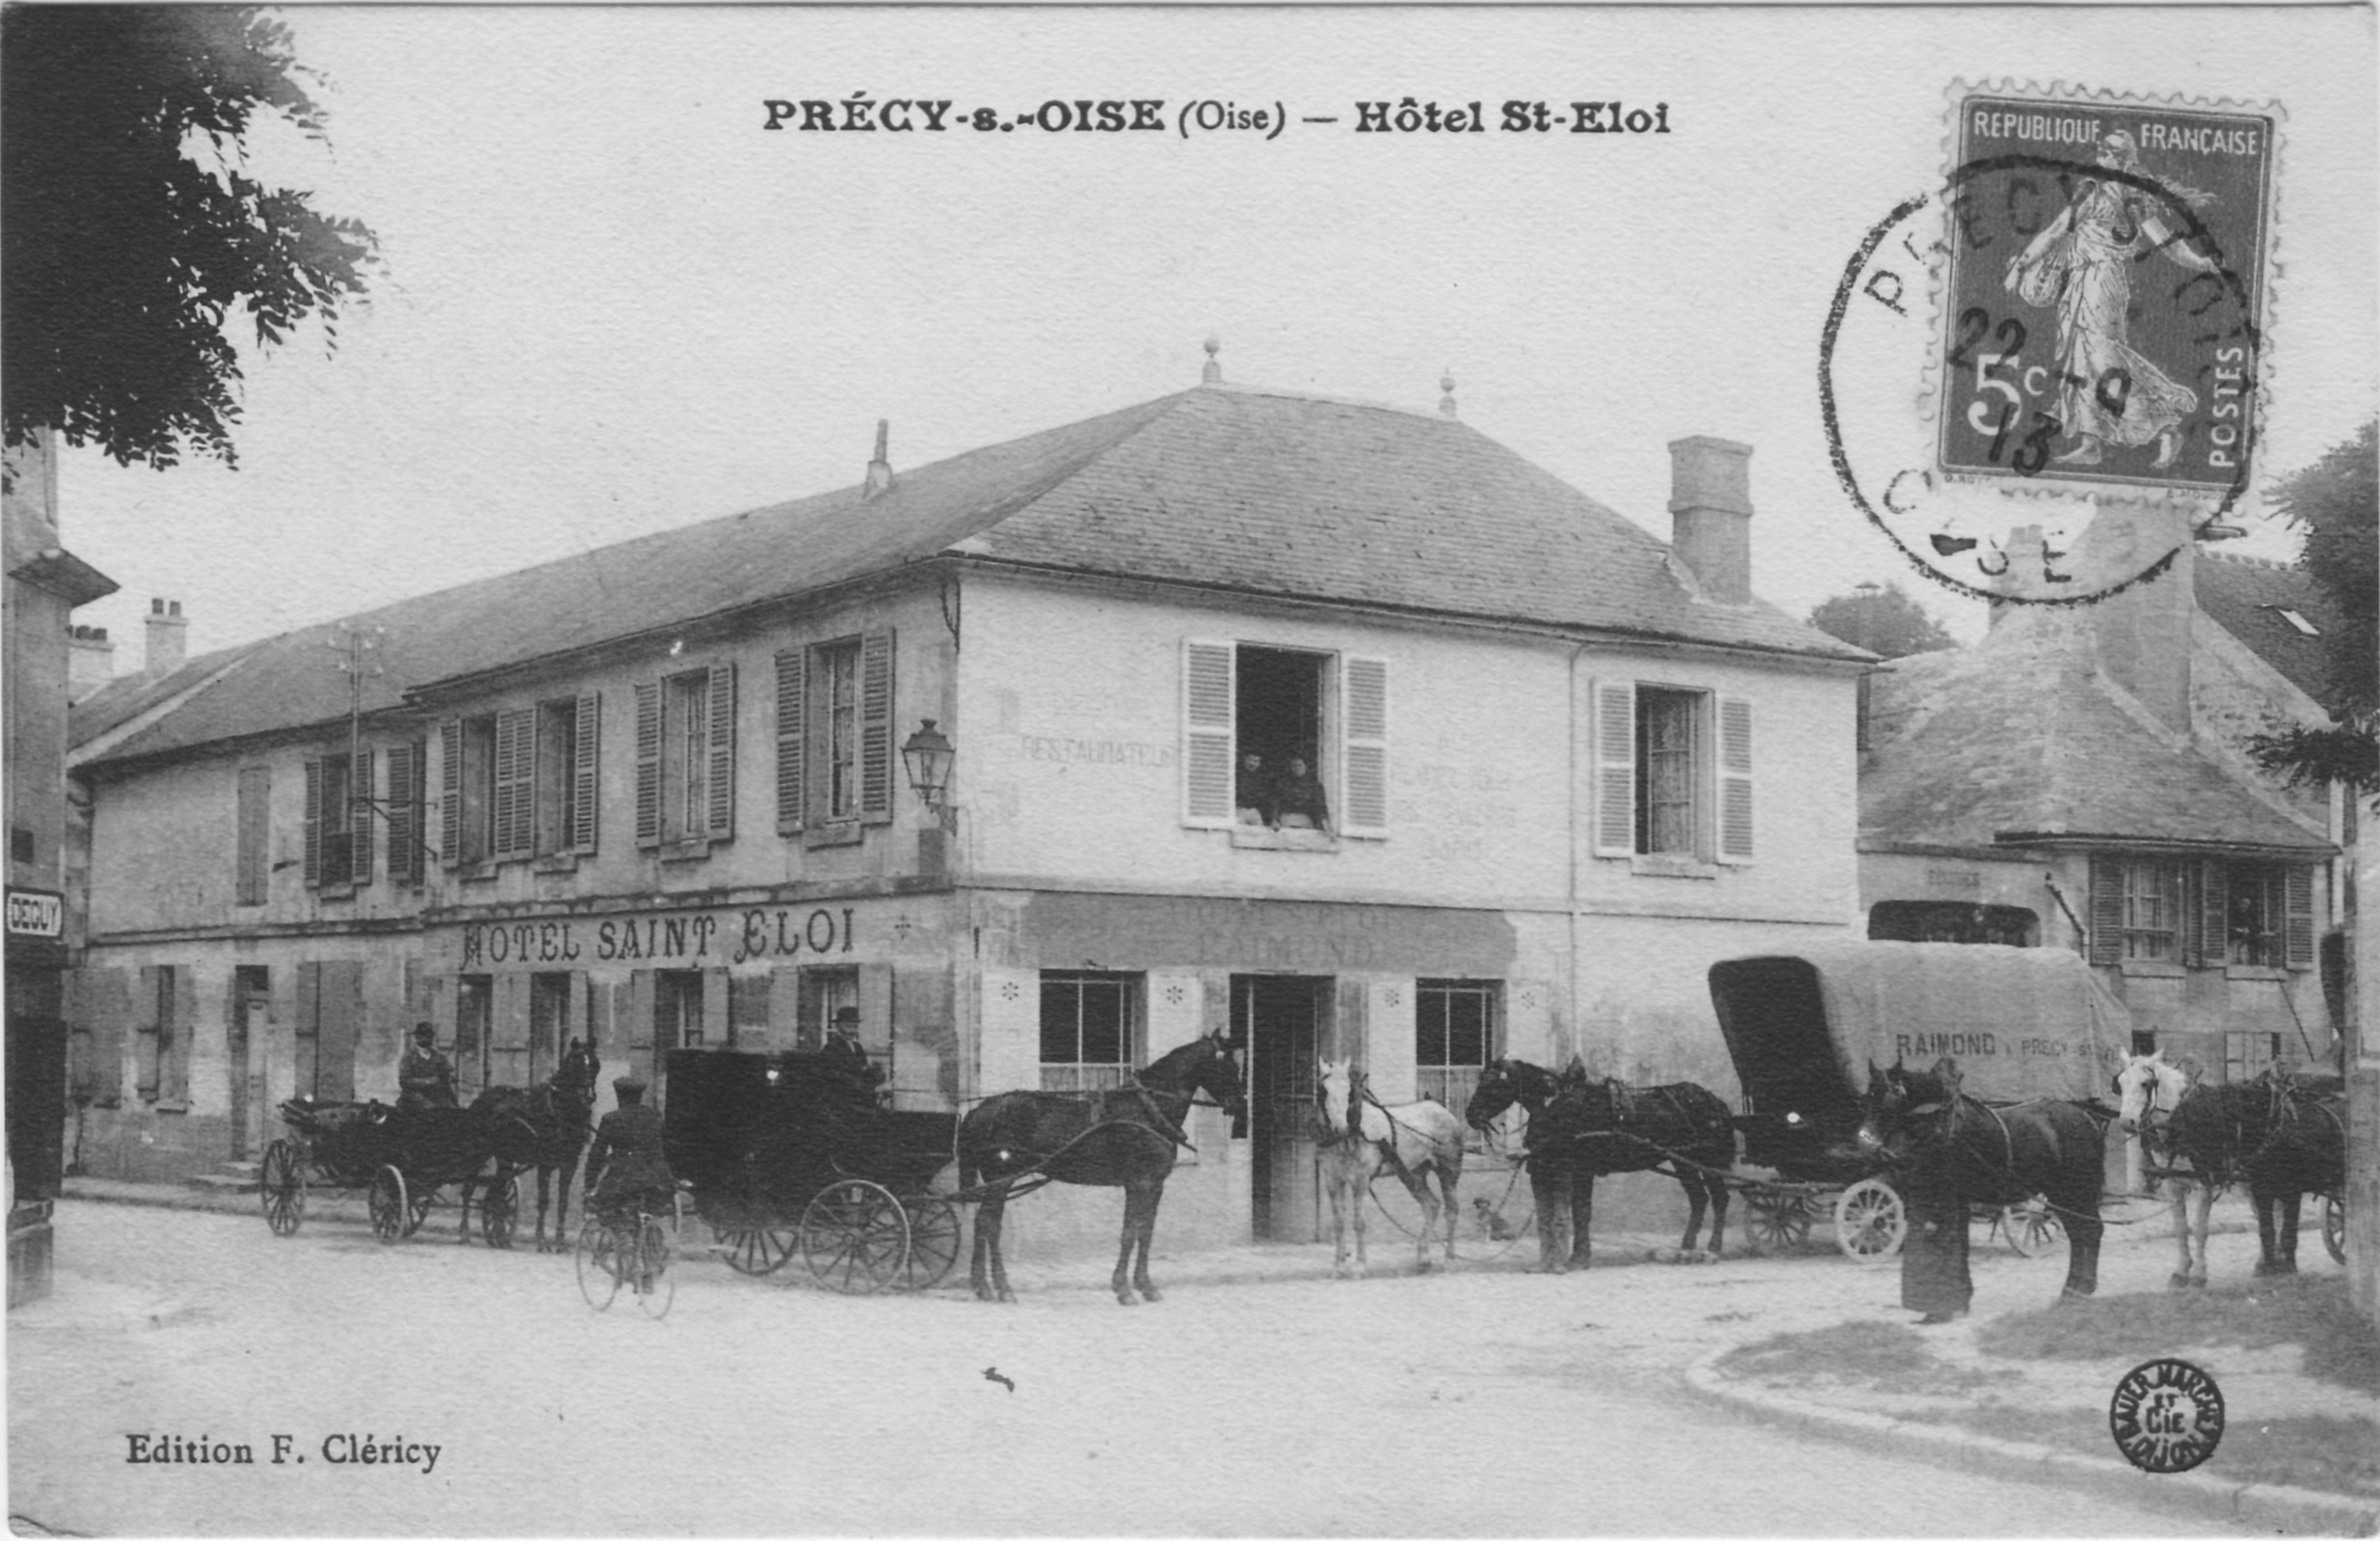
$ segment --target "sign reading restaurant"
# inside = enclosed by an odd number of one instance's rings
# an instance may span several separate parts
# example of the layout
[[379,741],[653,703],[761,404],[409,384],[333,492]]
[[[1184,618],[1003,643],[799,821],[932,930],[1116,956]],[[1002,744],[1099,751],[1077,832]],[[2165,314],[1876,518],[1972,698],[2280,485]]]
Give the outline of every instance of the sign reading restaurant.
[[852,906],[753,906],[729,910],[703,910],[658,914],[473,923],[461,928],[462,970],[471,971],[498,965],[640,962],[679,966],[732,965],[757,960],[852,952],[855,940],[855,912]]

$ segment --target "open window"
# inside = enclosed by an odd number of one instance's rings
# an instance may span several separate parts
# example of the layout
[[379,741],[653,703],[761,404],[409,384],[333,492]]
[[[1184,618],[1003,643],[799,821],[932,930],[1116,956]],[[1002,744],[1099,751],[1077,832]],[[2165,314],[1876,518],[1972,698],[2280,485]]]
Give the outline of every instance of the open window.
[[1596,855],[1651,859],[1655,865],[1742,864],[1754,858],[1753,708],[1750,699],[1695,689],[1627,681],[1609,681],[1594,689]]
[[1183,730],[1184,823],[1194,827],[1231,828],[1253,837],[1275,831],[1309,846],[1338,834],[1376,838],[1387,835],[1389,671],[1386,660],[1228,641],[1190,641],[1184,644]]

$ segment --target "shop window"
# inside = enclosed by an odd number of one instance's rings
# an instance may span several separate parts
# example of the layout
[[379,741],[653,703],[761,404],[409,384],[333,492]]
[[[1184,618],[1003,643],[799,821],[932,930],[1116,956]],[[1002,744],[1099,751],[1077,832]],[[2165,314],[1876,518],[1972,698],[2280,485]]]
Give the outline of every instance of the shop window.
[[[1182,705],[1183,823],[1192,826],[1384,837],[1389,825],[1389,667],[1385,660],[1220,641],[1185,641]],[[1308,840],[1301,847],[1328,849],[1330,842]]]
[[636,837],[642,848],[725,840],[732,835],[734,798],[735,675],[732,663],[720,663],[642,683],[636,686]]
[[657,970],[654,974],[654,1041],[657,1050],[703,1047],[705,1042],[704,1001],[704,978],[702,970],[688,969],[680,970]]
[[894,735],[895,634],[885,629],[782,652],[775,656],[777,823],[780,833],[807,831],[809,844],[833,844],[859,840],[866,825],[886,823],[892,818],[896,754]]
[[1045,1090],[1104,1090],[1124,1085],[1138,1058],[1140,974],[1044,971],[1041,977],[1040,1014],[1041,1087]]
[[321,889],[343,889],[368,882],[371,871],[373,823],[371,773],[373,755],[366,749],[358,761],[343,753],[306,761],[304,880],[307,886]]
[[2030,908],[1943,901],[1886,901],[1870,906],[1867,935],[1873,940],[2000,945],[2021,947],[2037,946],[2039,917]]
[[1595,687],[1595,852],[1602,856],[1661,858],[1665,863],[1744,863],[1754,856],[1753,713],[1749,699],[1694,689],[1630,682],[1609,682]]
[[1459,1113],[1467,1106],[1486,1066],[1497,1057],[1501,986],[1496,982],[1439,980],[1421,980],[1417,987],[1417,1081],[1420,1093]]

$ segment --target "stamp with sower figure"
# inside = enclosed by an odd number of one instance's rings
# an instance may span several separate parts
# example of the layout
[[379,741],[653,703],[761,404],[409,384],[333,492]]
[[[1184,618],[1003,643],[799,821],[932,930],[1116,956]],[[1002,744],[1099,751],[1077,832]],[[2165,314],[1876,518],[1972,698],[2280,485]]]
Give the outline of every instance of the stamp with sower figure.
[[[2230,511],[2249,484],[2263,374],[2280,111],[2048,88],[1962,86],[1953,90],[1949,174],[1939,192],[1907,200],[1872,230],[1843,274],[1822,348],[1822,400],[1837,473],[1852,500],[1930,576],[1962,592],[2033,603],[2086,603],[2162,573],[2177,546]],[[2132,505],[2096,536],[2089,528],[2117,504]]]

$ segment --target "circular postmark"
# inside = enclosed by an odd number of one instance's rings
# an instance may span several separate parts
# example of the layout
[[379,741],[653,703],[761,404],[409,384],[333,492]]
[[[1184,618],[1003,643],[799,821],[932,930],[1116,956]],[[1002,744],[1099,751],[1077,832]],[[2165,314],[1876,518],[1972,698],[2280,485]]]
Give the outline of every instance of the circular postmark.
[[2225,1429],[2225,1401],[2212,1376],[2195,1365],[2177,1358],[2159,1358],[2136,1366],[2119,1381],[2109,1406],[2109,1426],[2118,1448],[2136,1469],[2154,1474],[2180,1473],[2199,1467],[2213,1454]]
[[[2261,224],[2219,229],[2211,213],[2221,198],[2143,165],[2131,132],[2109,128],[2091,162],[2025,152],[1983,155],[1960,163],[1939,191],[1907,199],[1871,228],[1842,271],[1821,338],[1820,399],[1830,462],[1850,501],[1927,577],[1973,597],[2043,605],[2092,604],[2165,572],[2184,545],[2236,505],[2249,481],[2257,425]],[[2222,195],[2261,214],[2261,183],[2242,180]],[[2234,257],[2226,238],[2244,240],[2252,257]]]

